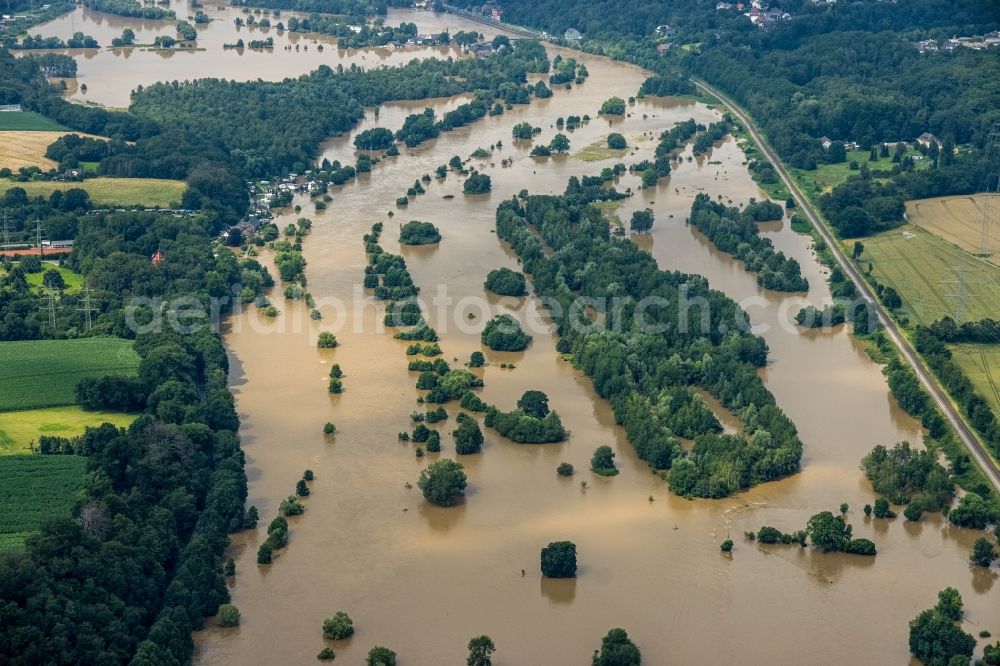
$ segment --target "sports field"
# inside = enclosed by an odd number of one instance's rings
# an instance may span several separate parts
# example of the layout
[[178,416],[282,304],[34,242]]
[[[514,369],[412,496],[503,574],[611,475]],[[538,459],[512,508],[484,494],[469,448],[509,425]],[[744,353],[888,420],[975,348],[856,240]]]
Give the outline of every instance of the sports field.
[[0,196],[13,186],[23,188],[29,196],[49,196],[53,191],[79,188],[87,191],[93,203],[99,205],[144,206],[165,208],[179,203],[186,186],[183,181],[151,178],[114,178],[98,177],[79,182],[38,181],[18,182],[11,180],[0,180]]
[[57,122],[37,113],[28,111],[23,111],[19,112],[0,112],[0,131],[61,131],[64,133],[69,130],[61,125]]
[[[992,262],[1000,264],[1000,195],[976,194],[908,201],[906,205],[907,218],[912,223],[973,254],[982,255]],[[983,219],[987,220],[987,238],[983,238]]]
[[130,341],[116,338],[86,338],[71,340],[16,341],[0,343],[0,411],[26,410],[75,404],[75,385],[84,377],[100,377],[112,374],[134,375],[140,361]]
[[105,422],[124,427],[129,425],[134,419],[136,415],[117,412],[87,411],[77,406],[66,406],[20,411],[0,412],[0,456],[15,454],[23,454],[32,452],[31,443],[37,444],[40,437],[44,435],[71,438],[84,434],[85,428],[99,426]]
[[929,324],[947,315],[965,321],[1000,317],[1000,268],[974,257],[936,236],[914,225],[907,225],[863,239],[864,251],[859,262],[865,271],[871,263],[872,275],[882,284],[894,287],[903,301],[903,313],[915,324]]
[[997,415],[1000,415],[1000,344],[990,345],[961,344],[950,346],[954,360],[973,384],[979,394],[987,400]]
[[74,456],[48,455],[0,456],[0,552],[23,547],[25,538],[38,529],[44,520],[53,517],[69,517],[79,488],[85,475],[86,458]]

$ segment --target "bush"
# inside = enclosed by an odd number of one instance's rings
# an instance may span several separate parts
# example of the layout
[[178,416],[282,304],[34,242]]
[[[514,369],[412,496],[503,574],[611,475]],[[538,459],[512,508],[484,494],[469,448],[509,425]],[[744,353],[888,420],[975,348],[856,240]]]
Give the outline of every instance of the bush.
[[998,520],[992,508],[981,496],[973,492],[968,492],[961,499],[958,505],[948,513],[948,520],[956,525],[980,530],[985,529],[988,524]]
[[461,412],[457,418],[458,428],[452,434],[455,440],[456,453],[462,455],[477,453],[481,451],[483,440],[483,436],[478,421]]
[[318,337],[317,342],[317,347],[321,349],[327,349],[336,348],[338,344],[336,337],[330,332],[321,332]]
[[619,133],[611,133],[607,139],[607,147],[610,149],[622,150],[627,148],[627,142],[623,135]]
[[469,367],[477,368],[485,366],[485,358],[482,352],[476,351],[471,354],[469,363]]
[[873,556],[877,553],[875,544],[870,540],[863,538],[851,539],[846,545],[843,552],[854,554],[869,556]]
[[874,517],[879,519],[892,518],[896,515],[891,509],[888,500],[881,497],[874,502],[873,511]]
[[989,567],[992,562],[1000,556],[992,543],[987,539],[982,537],[977,539],[972,548],[970,554],[970,561],[977,566],[984,567]]
[[224,604],[219,607],[217,615],[218,619],[218,626],[226,628],[239,626],[240,622],[240,612],[237,607],[231,604]]
[[279,509],[280,513],[284,516],[300,515],[305,512],[303,505],[293,496],[289,496],[280,502]]
[[270,540],[267,540],[259,546],[257,557],[257,564],[269,564],[272,562],[273,550]]
[[324,647],[317,656],[317,659],[321,661],[326,661],[335,659],[335,653],[332,649],[328,647]]
[[378,646],[374,646],[369,652],[366,659],[366,666],[396,666],[396,653],[386,647]]
[[463,184],[463,192],[466,194],[479,194],[491,192],[492,184],[490,176],[483,174],[473,173]]
[[334,394],[339,394],[343,392],[343,385],[341,380],[336,378],[332,378],[329,380],[328,389],[329,393]]
[[426,451],[434,453],[440,452],[440,435],[437,431],[433,430],[430,433],[426,442]]
[[558,475],[567,477],[574,475],[575,472],[574,467],[571,463],[563,462],[559,464],[556,471]]
[[324,434],[329,435],[333,434],[337,431],[333,422],[328,422],[324,425],[323,430]]
[[603,476],[612,476],[616,475],[620,472],[615,466],[614,460],[615,454],[609,446],[603,445],[596,448],[591,460],[591,471]]
[[526,286],[524,274],[505,268],[501,268],[490,271],[484,284],[485,289],[498,295],[520,297],[526,293]]
[[593,666],[641,666],[641,654],[639,650],[629,638],[625,630],[620,628],[616,628],[609,631],[602,641],[601,651],[595,652],[592,662]]
[[626,105],[624,100],[618,97],[612,97],[604,102],[601,107],[599,113],[609,115],[625,115]]
[[353,635],[354,631],[353,622],[346,612],[338,611],[331,617],[324,620],[322,629],[324,638],[330,640],[343,640]]
[[431,463],[420,475],[417,484],[427,501],[440,506],[451,506],[467,486],[467,479],[462,465],[450,459],[442,459]]
[[296,484],[296,494],[301,497],[309,496],[310,490],[307,485],[305,479],[300,479]]
[[362,150],[380,150],[387,149],[394,144],[393,135],[391,131],[385,128],[377,127],[359,132],[354,139],[354,144],[357,149]]
[[404,245],[422,245],[439,243],[441,240],[441,236],[438,230],[433,224],[416,220],[412,220],[402,226],[400,232],[399,242]]
[[551,578],[566,578],[575,577],[577,569],[577,554],[575,544],[569,541],[560,541],[551,543],[541,550],[540,559],[542,574]]
[[762,526],[757,533],[757,539],[760,543],[771,544],[780,543],[782,540],[783,533],[779,530],[773,527],[767,526]]
[[512,315],[504,314],[493,318],[486,326],[481,335],[481,343],[496,351],[521,351],[525,349],[533,338],[522,330],[518,321]]
[[254,505],[251,505],[246,512],[243,521],[243,529],[252,529],[256,528],[259,518],[258,511]]

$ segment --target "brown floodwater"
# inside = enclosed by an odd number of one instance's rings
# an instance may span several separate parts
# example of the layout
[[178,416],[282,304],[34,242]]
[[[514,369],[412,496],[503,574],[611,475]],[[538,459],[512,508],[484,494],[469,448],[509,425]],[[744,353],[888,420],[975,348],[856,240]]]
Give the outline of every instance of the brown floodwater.
[[[76,31],[95,37],[102,49],[70,49],[59,51],[75,56],[78,62],[78,84],[87,86],[86,92],[75,87],[68,91],[69,99],[117,108],[128,107],[131,92],[137,85],[147,85],[160,81],[181,81],[210,77],[247,81],[260,79],[274,81],[307,73],[323,63],[331,67],[354,64],[364,68],[402,65],[415,58],[463,56],[458,48],[413,46],[399,49],[383,48],[359,50],[336,48],[336,38],[325,35],[280,31],[274,26],[292,16],[305,16],[298,12],[281,12],[280,17],[268,16],[273,27],[235,26],[236,17],[248,18],[242,8],[206,2],[203,8],[193,9],[190,0],[170,0],[178,20],[187,20],[199,30],[196,48],[150,49],[157,35],[176,36],[175,20],[139,20],[92,10],[81,5],[71,12],[30,30],[31,34],[68,39]],[[272,50],[224,49],[222,45],[269,38],[275,40]],[[425,15],[434,20],[433,13],[395,10],[388,20],[395,26],[404,21],[419,22]],[[127,26],[135,32],[135,47],[112,48],[111,43]],[[204,11],[212,20],[208,24],[195,25],[192,18],[197,11]],[[457,24],[454,16],[436,22],[442,29]],[[264,14],[254,16],[258,21]]]
[[[665,268],[704,274],[713,286],[742,303],[772,350],[762,378],[800,430],[805,447],[801,473],[726,499],[688,501],[668,494],[666,484],[640,460],[587,380],[558,355],[543,312],[535,298],[488,298],[482,285],[488,270],[518,263],[493,231],[496,204],[525,187],[533,193],[560,193],[570,176],[595,173],[620,159],[587,163],[571,157],[529,158],[530,145],[511,142],[511,126],[524,120],[544,129],[539,141],[552,139],[555,117],[589,113],[595,120],[569,134],[574,152],[619,130],[634,148],[620,162],[649,158],[657,142],[647,137],[690,117],[710,123],[719,112],[689,100],[640,100],[616,121],[595,118],[603,99],[635,94],[646,73],[636,67],[576,53],[592,74],[585,84],[449,133],[380,163],[372,173],[331,191],[333,199],[322,213],[298,197],[314,228],[304,243],[309,287],[325,317],[313,323],[302,304],[271,295],[283,314],[271,322],[252,308],[231,318],[225,330],[253,504],[262,512],[261,528],[235,536],[230,553],[238,567],[231,594],[243,617],[239,629],[208,628],[196,634],[198,664],[312,663],[324,644],[335,648],[338,663],[360,664],[373,644],[388,645],[409,665],[461,664],[470,637],[486,632],[498,644],[495,665],[585,663],[610,627],[625,627],[648,663],[808,663],[908,664],[907,623],[946,586],[958,587],[966,603],[965,631],[1000,631],[995,571],[972,570],[966,559],[977,532],[950,527],[938,514],[918,523],[866,520],[860,508],[875,498],[857,463],[874,444],[921,439],[921,429],[896,405],[879,370],[845,328],[802,332],[786,324],[804,303],[820,304],[830,296],[807,237],[793,233],[785,221],[763,225],[777,247],[799,260],[812,288],[807,295],[780,294],[758,288],[755,277],[684,223],[693,199],[701,190],[737,203],[765,196],[749,179],[744,156],[732,139],[694,160],[686,148],[674,172],[651,190],[638,190],[639,178],[623,176],[617,186],[638,192],[616,212],[625,221],[636,208],[653,207],[657,217],[652,233],[636,240]],[[486,352],[482,399],[509,410],[525,389],[545,390],[572,436],[561,445],[516,445],[486,429],[483,453],[460,457],[470,480],[464,503],[448,509],[428,505],[414,486],[419,472],[431,459],[454,456],[453,440],[445,433],[442,453],[416,459],[414,444],[396,440],[419,404],[403,343],[381,328],[383,308],[358,288],[365,264],[361,237],[376,220],[385,222],[382,246],[405,256],[447,360],[456,366],[480,347],[478,331],[489,314],[509,310],[534,331],[534,341],[523,353]],[[875,540],[880,554],[867,558],[746,542],[741,534],[767,524],[788,531],[800,529],[814,512],[835,509],[846,501],[856,536]],[[254,79],[254,59],[209,52],[176,54],[156,75],[104,51],[80,64],[81,77],[98,77],[123,89],[150,80],[207,74]],[[393,204],[418,177],[442,164],[500,142],[491,159],[471,162],[494,178],[489,195],[464,196],[457,175],[434,181],[403,211]],[[304,516],[292,518],[290,544],[267,568],[254,562],[266,525],[307,467],[316,473]],[[539,548],[562,538],[578,544],[580,569],[576,580],[545,580],[538,570]],[[427,106],[446,111],[461,99],[389,104],[370,112],[356,131],[378,125],[397,129],[406,115]],[[399,248],[398,224],[411,218],[432,221],[444,236],[439,247]],[[416,18],[421,31],[478,28],[453,17],[392,11],[390,23]],[[351,615],[357,631],[349,641],[324,642],[321,621],[340,609]],[[622,474],[605,479],[587,472],[594,447],[612,445]],[[339,56],[333,48],[288,56],[281,77]],[[352,135],[324,143],[322,156],[353,162]],[[325,390],[331,362],[343,366],[345,393],[333,397]],[[341,345],[336,350],[316,350],[315,339],[322,330],[334,331]],[[558,478],[554,469],[563,460],[577,467],[576,477]],[[740,423],[710,399],[728,431]],[[719,554],[719,544],[728,537],[737,543],[731,556]],[[351,63],[375,57],[368,51],[343,55]],[[454,426],[455,404],[447,422],[433,426],[447,434]],[[159,55],[138,51],[131,58],[156,63]],[[338,425],[335,438],[320,432],[328,420]],[[78,21],[76,28],[99,37],[95,26]]]

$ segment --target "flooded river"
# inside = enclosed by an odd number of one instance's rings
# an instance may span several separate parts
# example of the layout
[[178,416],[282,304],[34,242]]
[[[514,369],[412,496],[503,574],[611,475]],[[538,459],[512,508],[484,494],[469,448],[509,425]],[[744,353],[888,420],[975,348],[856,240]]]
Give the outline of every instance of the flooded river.
[[[243,620],[239,629],[208,628],[196,635],[198,664],[310,664],[325,644],[335,648],[338,663],[361,664],[370,646],[391,646],[405,665],[462,664],[469,638],[486,632],[497,643],[495,665],[585,664],[609,628],[625,627],[649,664],[908,664],[907,623],[947,586],[958,587],[966,603],[965,631],[1000,633],[996,573],[969,568],[967,554],[978,533],[948,526],[938,514],[917,523],[866,520],[860,508],[876,498],[857,465],[873,444],[920,440],[920,426],[894,402],[879,369],[844,328],[801,333],[785,325],[804,302],[803,297],[764,291],[739,263],[718,252],[683,221],[700,190],[737,202],[765,196],[750,179],[742,152],[731,138],[702,158],[682,161],[669,178],[627,200],[617,214],[626,221],[636,208],[653,207],[657,218],[651,235],[637,240],[666,268],[698,273],[744,306],[772,349],[764,381],[799,428],[805,447],[801,473],[727,499],[687,501],[668,494],[665,484],[641,462],[588,381],[557,355],[552,332],[539,331],[525,353],[487,353],[482,399],[509,410],[525,389],[544,390],[572,436],[561,445],[516,445],[487,430],[482,454],[461,457],[470,481],[465,503],[448,509],[426,504],[415,486],[419,472],[436,454],[416,459],[413,444],[396,441],[418,404],[404,344],[381,329],[382,307],[359,292],[365,260],[361,238],[375,221],[384,221],[383,247],[404,255],[426,301],[446,359],[456,367],[478,349],[483,304],[509,309],[525,322],[545,319],[534,299],[487,298],[482,285],[488,271],[502,266],[518,269],[516,258],[492,233],[496,204],[525,188],[534,193],[561,193],[570,175],[594,174],[619,159],[587,163],[569,156],[537,161],[510,139],[512,125],[526,121],[544,129],[537,141],[549,142],[557,116],[590,114],[594,120],[569,134],[573,153],[617,130],[636,148],[619,161],[631,163],[651,156],[657,133],[690,116],[706,123],[718,118],[718,111],[690,100],[638,100],[625,119],[596,119],[596,110],[610,95],[633,96],[646,74],[636,67],[575,53],[591,72],[586,84],[452,132],[377,165],[373,172],[330,192],[334,200],[319,214],[304,197],[297,200],[314,223],[304,245],[309,289],[323,305],[324,321],[311,322],[303,305],[271,295],[283,314],[272,324],[252,309],[231,319],[225,332],[250,482],[250,501],[262,511],[262,527],[232,540],[237,572],[231,593]],[[155,79],[214,75],[241,79],[293,75],[323,62],[360,62],[377,54],[310,51],[234,57],[217,49],[171,56],[139,51],[128,57],[103,51],[80,62],[80,79],[95,82],[88,94],[116,104],[123,89]],[[741,536],[766,524],[787,531],[801,529],[812,514],[848,503],[855,536],[873,539],[880,553],[874,558],[819,553],[796,546],[758,546]],[[491,160],[471,163],[494,178],[491,195],[464,196],[459,176],[435,181],[403,211],[393,204],[416,179],[449,159],[501,141]],[[316,473],[305,515],[291,519],[290,543],[270,567],[258,567],[254,559],[266,525],[307,467]],[[820,305],[829,294],[807,238],[776,222],[765,229],[778,247],[799,261],[812,289],[805,300]],[[581,571],[576,580],[545,580],[538,571],[539,548],[562,538],[577,543]],[[443,233],[440,247],[398,248],[398,224],[409,219],[432,221]],[[406,115],[429,105],[446,110],[459,99],[385,105],[358,126],[398,128]],[[77,9],[75,27],[106,42],[129,22]],[[387,21],[416,20],[421,31],[482,28],[450,16],[392,11]],[[351,614],[357,632],[348,642],[324,643],[321,622],[339,609]],[[613,446],[622,474],[605,479],[586,471],[595,446]],[[327,141],[322,156],[353,162],[351,135]],[[330,363],[343,366],[345,391],[336,397],[325,391]],[[335,331],[341,346],[318,351],[315,338],[322,329]],[[576,477],[559,478],[554,470],[561,460],[575,464]],[[720,554],[719,543],[729,537],[737,543],[731,557]],[[441,456],[454,457],[454,441],[445,433]],[[623,176],[617,187],[638,190],[639,178]],[[447,433],[454,428],[455,404],[447,422],[433,426]],[[337,423],[336,438],[321,433],[326,421]]]

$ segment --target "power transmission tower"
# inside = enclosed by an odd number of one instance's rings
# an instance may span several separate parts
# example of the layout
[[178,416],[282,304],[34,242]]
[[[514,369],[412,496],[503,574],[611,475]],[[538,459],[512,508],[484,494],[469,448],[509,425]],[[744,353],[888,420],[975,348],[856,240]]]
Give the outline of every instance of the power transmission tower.
[[54,329],[56,325],[56,313],[55,304],[56,302],[55,295],[51,293],[47,295],[46,304],[40,308],[43,312],[47,312],[49,320],[50,326]]
[[984,194],[982,210],[982,225],[979,251],[981,255],[987,257],[991,256],[990,239],[990,213],[991,201],[1000,190],[1000,123],[996,123],[991,131],[984,154],[983,168],[978,186],[977,191]]
[[44,255],[43,246],[42,247],[43,240],[48,240],[47,235],[47,230],[42,228],[40,220],[36,219],[35,224],[35,231],[36,247],[38,248],[40,256]]
[[93,306],[91,297],[92,289],[86,286],[82,291],[83,297],[83,301],[81,306],[77,310],[84,313],[85,329],[88,333],[92,327],[92,312],[97,311],[97,308]]

